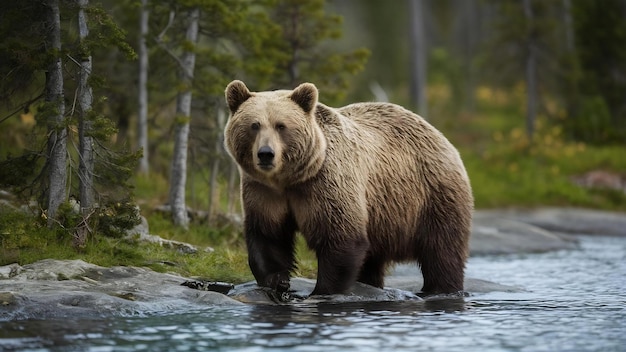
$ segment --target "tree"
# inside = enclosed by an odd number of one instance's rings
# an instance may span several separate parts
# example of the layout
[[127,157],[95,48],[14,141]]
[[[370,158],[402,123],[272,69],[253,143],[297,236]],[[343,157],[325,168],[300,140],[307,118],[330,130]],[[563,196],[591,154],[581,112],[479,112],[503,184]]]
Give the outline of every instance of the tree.
[[187,11],[186,47],[180,59],[179,77],[181,88],[177,96],[175,130],[175,140],[174,151],[172,161],[170,183],[170,203],[173,219],[175,224],[182,227],[187,228],[189,222],[185,200],[187,164],[187,153],[189,134],[189,127],[191,112],[192,86],[194,74],[195,60],[195,54],[194,47],[196,44],[198,36],[200,11],[198,7],[193,7]]
[[536,80],[537,50],[537,45],[536,40],[537,34],[537,30],[534,25],[534,17],[531,0],[523,0],[523,7],[527,25],[527,32],[526,36],[527,48],[525,54],[525,78],[527,94],[526,115],[526,130],[528,138],[532,141],[537,111],[537,84]]
[[265,43],[264,52],[271,56],[275,63],[274,67],[269,75],[271,84],[266,87],[262,86],[257,89],[293,88],[304,81],[314,82],[320,89],[322,100],[331,103],[339,101],[344,97],[349,85],[349,78],[362,70],[369,55],[369,51],[364,48],[357,49],[350,52],[338,53],[325,48],[326,41],[338,39],[341,35],[342,18],[338,15],[328,14],[324,11],[325,0],[265,0],[263,4],[269,13],[271,19],[278,27],[279,36]]
[[414,106],[416,106],[420,115],[427,116],[428,109],[426,92],[427,84],[427,46],[425,41],[425,37],[424,19],[423,15],[424,11],[423,0],[409,0],[410,32],[410,52],[411,56],[410,65],[410,90],[411,100]]
[[476,0],[458,0],[457,3],[458,16],[460,21],[456,33],[460,38],[460,47],[459,54],[462,58],[462,64],[464,79],[464,87],[460,89],[463,91],[463,99],[465,107],[470,112],[474,110],[475,106],[474,92],[476,88],[476,78],[479,76],[474,63],[477,52],[477,47],[481,37],[480,24],[479,7]]
[[575,139],[593,143],[623,143],[626,138],[626,62],[626,15],[626,2],[619,0],[608,0],[600,2],[585,0],[573,0],[571,6],[573,29],[574,62],[568,65],[568,93],[567,102],[569,109],[565,122],[566,131]]
[[47,206],[48,226],[54,225],[59,206],[66,201],[67,157],[67,134],[65,116],[65,108],[63,88],[63,76],[61,60],[61,28],[59,0],[47,0],[46,5],[48,9],[47,18],[47,33],[46,44],[51,50],[50,61],[47,66],[45,96],[46,105],[44,110],[47,117],[48,135],[47,172],[48,186],[47,197]]
[[[223,147],[223,142],[222,138],[215,138],[215,157],[213,158],[213,162],[209,186],[209,207],[208,212],[209,216],[209,220],[212,220],[212,217],[215,212],[214,206],[219,203],[219,199],[217,199],[219,195],[218,189],[219,187],[218,182],[218,178],[221,158],[218,156],[222,153]],[[222,109],[218,109],[217,114],[217,125],[218,131],[222,131],[224,128],[226,120],[226,112]]]
[[138,102],[137,133],[138,146],[142,151],[142,156],[139,165],[139,171],[144,174],[148,174],[149,170],[149,156],[148,133],[148,72],[149,56],[147,47],[148,23],[149,17],[148,0],[141,0],[140,17],[140,30],[138,42],[139,69],[138,86]]
[[[89,5],[89,0],[78,0],[78,24],[80,55],[80,68],[78,89],[79,113],[79,168],[78,172],[79,184],[79,196],[81,211],[83,218],[88,218],[94,207],[94,143],[92,135],[93,129],[91,118],[93,97],[93,92],[89,82],[92,69],[92,58],[84,42],[89,33],[89,29],[85,12],[85,8]],[[84,247],[86,240],[86,231],[78,231],[75,240],[75,246],[80,247]]]
[[[58,225],[74,235],[76,247],[84,246],[88,231],[93,230],[106,235],[119,234],[123,229],[134,225],[138,219],[136,210],[130,201],[132,194],[127,183],[135,158],[134,154],[114,151],[106,147],[115,131],[109,119],[98,113],[102,109],[102,99],[94,103],[93,98],[94,83],[103,82],[93,71],[92,54],[96,48],[117,48],[132,54],[132,50],[123,40],[123,34],[103,9],[89,5],[88,0],[70,1],[51,1],[26,0],[9,5],[11,14],[19,14],[33,19],[26,31],[21,28],[25,23],[3,22],[2,33],[10,33],[15,40],[10,46],[0,46],[0,50],[7,50],[11,55],[13,68],[7,72],[19,71],[27,83],[11,91],[2,90],[2,94],[8,93],[10,101],[20,101],[26,95],[26,102],[19,105],[26,109],[38,99],[30,99],[29,92],[43,91],[44,102],[37,106],[36,123],[31,136],[35,150],[21,149],[22,155],[8,157],[2,162],[1,183],[28,199],[34,195],[40,200],[40,206],[47,216],[48,226]],[[77,194],[83,212],[75,213],[65,205],[68,193]],[[74,92],[71,108],[66,110],[65,101],[68,92]],[[47,153],[37,152],[38,145],[45,140]],[[44,155],[46,160],[43,166],[39,163],[40,155]],[[45,82],[38,79],[45,71]],[[42,121],[47,129],[41,134]],[[4,70],[5,66],[0,61],[0,67]]]
[[[80,44],[81,49],[80,56],[80,67],[78,93],[79,109],[79,141],[80,145],[79,176],[79,188],[81,209],[86,216],[92,209],[94,198],[93,193],[94,183],[93,179],[94,175],[94,143],[92,135],[91,136],[93,127],[90,115],[92,111],[93,93],[89,80],[92,69],[92,56],[88,53],[89,49]],[[89,0],[78,0],[79,7],[78,16],[79,38],[81,44],[83,44],[89,33],[85,9],[89,4]]]
[[560,68],[559,64],[562,51],[558,41],[562,40],[557,29],[557,14],[561,14],[559,2],[524,0],[515,1],[493,1],[494,11],[496,15],[492,25],[492,37],[490,43],[485,47],[486,55],[485,63],[490,67],[484,74],[496,87],[509,87],[523,82],[525,87],[526,117],[526,132],[529,142],[533,138],[536,116],[540,107],[550,98],[554,98],[559,96],[557,85]]

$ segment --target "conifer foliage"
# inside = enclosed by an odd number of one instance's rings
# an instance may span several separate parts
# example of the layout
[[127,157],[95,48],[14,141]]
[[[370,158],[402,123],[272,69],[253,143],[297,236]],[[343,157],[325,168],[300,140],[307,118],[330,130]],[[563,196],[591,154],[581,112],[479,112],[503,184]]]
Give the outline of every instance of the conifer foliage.
[[[89,4],[88,0],[67,1],[57,0],[26,0],[17,2],[4,3],[2,36],[13,40],[2,45],[0,56],[8,58],[0,63],[1,75],[9,81],[0,94],[7,95],[9,108],[18,107],[25,113],[35,115],[36,124],[25,154],[7,157],[0,166],[0,186],[9,187],[16,193],[26,198],[37,197],[40,214],[49,227],[61,227],[74,237],[74,245],[78,248],[85,247],[89,234],[96,232],[107,235],[118,234],[125,227],[132,226],[138,222],[137,209],[132,205],[132,194],[128,181],[139,155],[112,149],[111,138],[117,131],[113,122],[103,114],[103,99],[93,100],[104,81],[92,69],[92,51],[99,46],[114,47],[131,57],[135,54],[124,40],[124,35],[104,10]],[[15,21],[20,16],[26,18],[26,22]]]

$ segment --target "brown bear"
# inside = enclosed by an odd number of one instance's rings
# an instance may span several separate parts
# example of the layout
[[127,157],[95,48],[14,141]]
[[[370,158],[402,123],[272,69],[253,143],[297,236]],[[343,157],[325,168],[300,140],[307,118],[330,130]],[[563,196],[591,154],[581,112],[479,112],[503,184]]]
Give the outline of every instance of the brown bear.
[[318,258],[317,282],[313,294],[344,294],[356,281],[383,288],[385,271],[392,262],[417,261],[424,277],[423,294],[462,292],[473,208],[473,198],[467,174],[458,152],[441,133],[419,116],[397,105],[386,103],[359,103],[336,109],[318,103],[318,90],[313,84],[303,83],[293,90],[250,92],[243,82],[235,80],[226,87],[225,96],[231,113],[224,131],[226,149],[239,166],[241,177],[241,194],[244,213],[244,229],[251,270],[258,284],[283,292],[289,289],[290,274],[296,267],[294,252],[295,233],[299,231]]

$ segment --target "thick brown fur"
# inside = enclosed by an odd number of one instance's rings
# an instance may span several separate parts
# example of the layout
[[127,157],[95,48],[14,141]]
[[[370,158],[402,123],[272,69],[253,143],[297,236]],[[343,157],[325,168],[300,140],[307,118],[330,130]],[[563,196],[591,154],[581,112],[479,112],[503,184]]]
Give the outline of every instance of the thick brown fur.
[[317,87],[307,82],[290,91],[252,92],[240,81],[232,81],[226,89],[226,99],[231,112],[225,131],[226,148],[240,167],[242,200],[245,216],[244,225],[251,269],[258,283],[282,291],[289,289],[289,274],[295,269],[294,248],[295,231],[300,231],[318,258],[318,277],[313,294],[344,293],[357,281],[383,288],[385,271],[392,262],[416,261],[421,268],[424,279],[423,292],[428,294],[462,292],[473,208],[473,198],[468,177],[458,152],[441,133],[416,114],[396,105],[385,103],[359,103],[336,109],[319,104]]

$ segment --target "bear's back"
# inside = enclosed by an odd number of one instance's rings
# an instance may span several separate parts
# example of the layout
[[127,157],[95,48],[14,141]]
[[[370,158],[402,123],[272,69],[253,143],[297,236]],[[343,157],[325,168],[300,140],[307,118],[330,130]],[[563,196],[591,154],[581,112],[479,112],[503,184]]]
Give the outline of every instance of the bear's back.
[[337,139],[349,139],[357,145],[366,148],[381,148],[388,153],[392,152],[420,156],[424,153],[443,153],[455,158],[456,150],[443,134],[418,115],[398,105],[387,103],[369,102],[371,103],[354,103],[338,109],[329,108],[320,104],[318,106],[318,111],[323,111],[318,116],[318,122],[331,144]]

